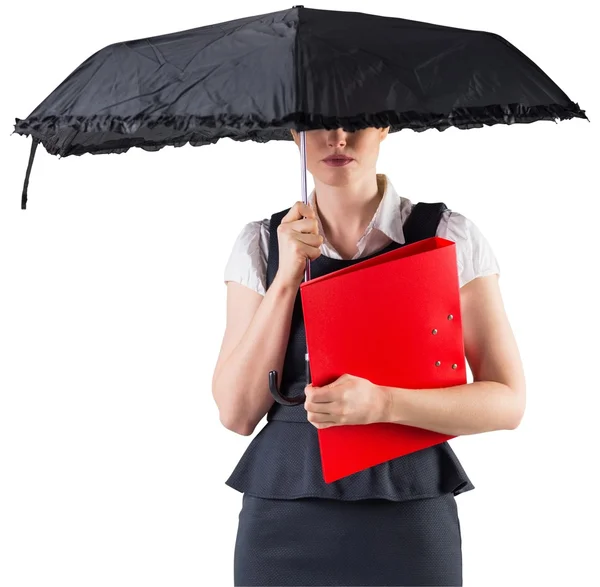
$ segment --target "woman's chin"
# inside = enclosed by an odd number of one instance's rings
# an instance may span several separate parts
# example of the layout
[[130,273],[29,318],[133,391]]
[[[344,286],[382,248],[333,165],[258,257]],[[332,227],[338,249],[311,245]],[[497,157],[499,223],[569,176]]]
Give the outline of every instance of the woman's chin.
[[350,163],[342,166],[332,166],[327,164],[323,162],[320,167],[321,173],[325,174],[329,177],[333,178],[338,177],[348,177],[355,174],[358,167],[354,160]]

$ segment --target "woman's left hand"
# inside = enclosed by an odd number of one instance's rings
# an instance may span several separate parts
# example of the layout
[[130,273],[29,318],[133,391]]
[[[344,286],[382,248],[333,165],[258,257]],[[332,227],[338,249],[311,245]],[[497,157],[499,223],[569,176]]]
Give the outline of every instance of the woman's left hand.
[[304,404],[309,422],[317,428],[325,428],[338,425],[366,424],[384,421],[389,396],[382,389],[367,379],[348,374],[344,374],[332,383],[322,387],[314,387],[310,385],[305,387],[306,400]]

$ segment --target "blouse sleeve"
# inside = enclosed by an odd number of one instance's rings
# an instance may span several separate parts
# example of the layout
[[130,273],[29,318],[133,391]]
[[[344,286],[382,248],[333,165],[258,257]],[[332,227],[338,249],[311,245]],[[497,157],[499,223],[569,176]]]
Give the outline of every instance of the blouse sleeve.
[[266,292],[266,273],[268,242],[268,220],[250,222],[244,226],[234,243],[224,271],[224,282],[233,281],[246,286],[264,296]]
[[456,245],[457,261],[459,276],[459,288],[475,278],[495,274],[500,275],[500,267],[490,244],[476,225],[470,220],[458,212],[448,211],[447,222],[443,226],[441,222],[438,236],[454,241]]

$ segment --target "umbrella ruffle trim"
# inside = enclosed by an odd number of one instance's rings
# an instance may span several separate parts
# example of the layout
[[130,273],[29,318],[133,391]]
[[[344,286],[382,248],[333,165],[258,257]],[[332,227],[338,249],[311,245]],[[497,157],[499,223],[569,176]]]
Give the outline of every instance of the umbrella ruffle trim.
[[433,128],[442,131],[451,127],[467,129],[498,124],[528,123],[541,120],[564,120],[576,117],[589,120],[576,102],[562,104],[527,106],[520,104],[456,108],[448,114],[427,113],[414,111],[402,112],[388,111],[371,114],[364,113],[349,117],[326,116],[318,114],[296,113],[274,121],[266,121],[258,116],[225,115],[204,117],[193,115],[152,115],[144,114],[127,117],[119,117],[108,115],[79,116],[71,115],[52,115],[41,118],[33,116],[25,120],[17,119],[14,132],[38,139],[49,153],[62,156],[124,152],[133,147],[154,151],[167,146],[182,146],[188,143],[195,147],[215,143],[222,138],[244,141],[266,142],[272,140],[292,140],[290,129],[302,130],[343,128],[349,132],[369,127],[390,127],[390,133],[408,128],[418,132]]

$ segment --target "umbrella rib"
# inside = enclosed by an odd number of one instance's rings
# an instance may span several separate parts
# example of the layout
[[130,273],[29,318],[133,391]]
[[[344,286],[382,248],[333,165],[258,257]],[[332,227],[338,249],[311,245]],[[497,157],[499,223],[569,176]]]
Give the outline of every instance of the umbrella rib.
[[[216,43],[237,32],[247,26],[261,20],[264,16],[263,14],[257,18],[240,25],[232,30],[225,33],[222,29],[220,29],[223,35],[216,38],[198,50],[186,65],[184,68],[185,71],[193,61],[204,51],[209,47]],[[220,25],[212,25],[214,28]]]
[[[426,98],[423,92],[418,79],[413,70],[407,67],[403,67],[402,70],[413,75],[418,89],[407,87],[403,81],[404,87],[414,95],[416,99],[424,103],[426,102]],[[352,56],[347,52],[345,52],[334,45],[330,40],[312,34],[312,38],[319,40],[329,48],[346,57]],[[384,57],[378,54],[358,46],[360,52],[379,58],[386,65],[388,70],[392,72],[394,71],[388,64],[388,60]]]

